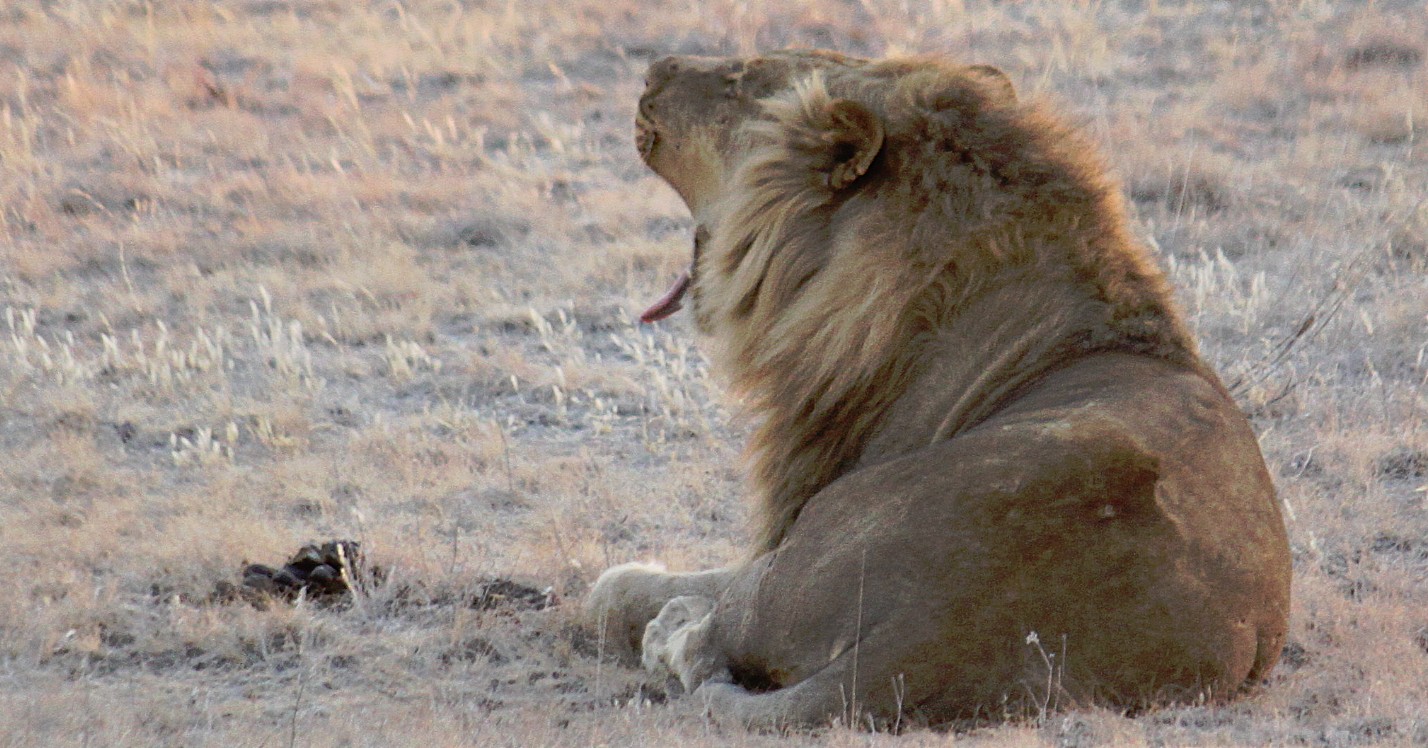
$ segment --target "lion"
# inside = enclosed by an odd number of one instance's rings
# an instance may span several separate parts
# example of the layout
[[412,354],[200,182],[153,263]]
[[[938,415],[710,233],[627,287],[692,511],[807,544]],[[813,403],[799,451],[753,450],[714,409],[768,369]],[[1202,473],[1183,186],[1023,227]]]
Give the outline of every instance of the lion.
[[865,60],[819,51],[785,51],[749,58],[670,57],[652,64],[638,109],[636,142],[643,160],[684,199],[696,224],[692,265],[642,317],[654,323],[688,303],[712,362],[754,418],[750,475],[757,503],[755,540],[746,558],[724,569],[679,574],[641,563],[613,567],[596,580],[585,606],[606,650],[676,678],[717,718],[763,728],[830,723],[903,724],[1014,719],[1087,704],[1134,710],[1171,702],[1228,699],[1262,682],[1276,663],[1286,636],[1291,568],[1286,529],[1254,432],[1214,372],[1202,361],[1163,272],[1131,231],[1122,194],[1090,142],[1044,103],[1023,101],[1001,70],[928,58]]

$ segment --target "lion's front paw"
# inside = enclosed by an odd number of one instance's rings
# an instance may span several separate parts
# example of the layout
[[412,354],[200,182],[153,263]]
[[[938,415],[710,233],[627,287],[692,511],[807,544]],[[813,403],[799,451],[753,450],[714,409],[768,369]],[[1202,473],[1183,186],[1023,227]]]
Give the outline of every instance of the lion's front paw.
[[632,663],[637,660],[639,644],[647,622],[657,615],[663,600],[653,601],[651,591],[655,582],[667,576],[663,568],[657,565],[640,563],[627,563],[612,567],[601,574],[593,586],[583,605],[584,616],[588,624],[596,628],[604,651]]
[[687,692],[691,692],[718,670],[718,659],[708,644],[708,635],[715,605],[713,600],[700,596],[681,596],[670,600],[655,619],[647,624],[642,642],[642,665],[652,673],[671,675],[679,679]]

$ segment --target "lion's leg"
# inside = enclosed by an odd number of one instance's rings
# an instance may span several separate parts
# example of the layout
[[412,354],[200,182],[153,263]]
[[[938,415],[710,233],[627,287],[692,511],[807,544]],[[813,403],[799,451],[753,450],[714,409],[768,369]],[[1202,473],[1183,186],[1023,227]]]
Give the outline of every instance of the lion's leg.
[[689,573],[669,573],[654,564],[628,563],[607,569],[595,583],[584,604],[584,613],[587,621],[596,627],[605,651],[633,664],[637,662],[647,624],[656,618],[670,601],[680,596],[692,596],[714,600],[720,598],[734,572],[731,568]]
[[726,670],[716,673],[695,690],[694,697],[704,703],[707,714],[718,722],[759,730],[775,730],[794,727],[818,727],[837,721],[852,725],[894,726],[915,708],[902,702],[907,678],[917,678],[920,674],[897,672],[892,663],[905,662],[910,651],[925,644],[889,632],[882,634],[874,633],[840,655],[809,677],[786,688],[764,692],[752,692],[734,683]]

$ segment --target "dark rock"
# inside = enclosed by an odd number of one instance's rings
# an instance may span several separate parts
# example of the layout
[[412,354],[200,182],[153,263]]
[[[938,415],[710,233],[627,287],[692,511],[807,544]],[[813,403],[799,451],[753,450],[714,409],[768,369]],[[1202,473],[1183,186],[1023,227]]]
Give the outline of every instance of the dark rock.
[[282,568],[277,569],[259,564],[248,565],[242,571],[242,586],[246,589],[274,596],[291,599],[303,594],[310,599],[327,601],[344,598],[351,592],[351,584],[363,579],[378,584],[381,579],[380,570],[375,567],[369,570],[363,568],[359,542],[349,540],[337,540],[320,544],[311,544],[301,547]]

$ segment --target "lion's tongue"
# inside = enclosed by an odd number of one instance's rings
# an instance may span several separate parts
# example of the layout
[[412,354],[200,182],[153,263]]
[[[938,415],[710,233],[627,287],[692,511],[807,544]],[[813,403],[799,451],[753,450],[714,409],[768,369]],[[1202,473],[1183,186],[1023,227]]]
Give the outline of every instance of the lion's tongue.
[[682,308],[681,300],[688,289],[690,284],[690,273],[686,271],[681,273],[669,290],[640,316],[640,321],[647,324],[655,322],[666,318]]

